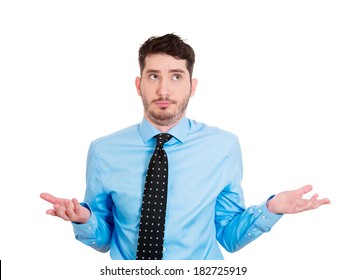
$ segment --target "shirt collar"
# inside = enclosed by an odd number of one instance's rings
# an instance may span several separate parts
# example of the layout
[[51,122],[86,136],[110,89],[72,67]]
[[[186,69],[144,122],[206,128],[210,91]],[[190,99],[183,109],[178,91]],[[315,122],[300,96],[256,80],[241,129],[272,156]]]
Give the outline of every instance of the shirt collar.
[[[186,139],[189,127],[189,123],[188,119],[184,116],[177,124],[170,129],[167,133],[171,134],[171,135],[183,144]],[[139,126],[139,131],[144,143],[148,142],[148,141],[161,132],[153,126],[144,118],[143,119]]]

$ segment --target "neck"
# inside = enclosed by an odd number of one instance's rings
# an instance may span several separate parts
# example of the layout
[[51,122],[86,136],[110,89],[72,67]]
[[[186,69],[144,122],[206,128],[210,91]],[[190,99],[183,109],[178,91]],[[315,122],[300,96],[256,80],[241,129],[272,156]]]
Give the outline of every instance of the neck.
[[153,122],[148,118],[145,116],[144,116],[147,121],[153,126],[161,132],[164,133],[168,132],[171,128],[175,126],[184,116],[185,114],[183,116],[174,123],[170,125],[166,126],[162,126],[157,124]]

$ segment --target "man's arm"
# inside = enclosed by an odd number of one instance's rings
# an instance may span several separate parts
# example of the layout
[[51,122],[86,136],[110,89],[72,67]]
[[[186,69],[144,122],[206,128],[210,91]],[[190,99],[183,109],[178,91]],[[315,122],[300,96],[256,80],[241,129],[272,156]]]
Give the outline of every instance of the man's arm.
[[109,250],[111,241],[111,237],[114,229],[114,225],[112,213],[112,209],[113,203],[110,195],[103,191],[103,182],[101,176],[101,168],[97,160],[92,144],[91,143],[88,155],[87,168],[87,185],[84,203],[79,203],[77,199],[73,198],[72,200],[68,199],[58,198],[46,193],[41,193],[41,198],[53,204],[53,208],[46,211],[47,214],[59,217],[67,221],[71,221],[72,223],[76,239],[86,245],[91,247],[96,250],[101,252],[105,252]]
[[[315,194],[309,199],[304,199],[303,196],[312,190],[312,186],[310,184],[298,189],[279,193],[258,206],[253,206],[246,208],[240,203],[233,203],[226,206],[223,204],[222,208],[227,209],[228,213],[223,212],[223,218],[219,217],[216,219],[217,231],[217,239],[227,251],[233,252],[237,251],[256,239],[264,233],[269,231],[277,221],[281,218],[283,214],[292,214],[314,209],[315,209],[323,205],[331,203],[329,198],[317,199],[319,195]],[[239,206],[243,206],[242,210]]]

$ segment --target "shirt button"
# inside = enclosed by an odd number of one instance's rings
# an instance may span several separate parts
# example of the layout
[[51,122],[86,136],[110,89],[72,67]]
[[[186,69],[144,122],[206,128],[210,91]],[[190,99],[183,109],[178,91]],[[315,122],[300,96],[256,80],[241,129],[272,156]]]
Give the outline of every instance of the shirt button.
[[266,219],[266,216],[264,215],[262,215],[262,219]]
[[167,251],[166,247],[163,247],[163,252],[166,252]]
[[91,227],[90,226],[86,229],[91,230]]
[[248,233],[248,236],[252,236],[252,233]]
[[263,211],[260,209],[257,211],[260,213]]
[[97,242],[92,242],[93,245],[97,244],[95,243]]

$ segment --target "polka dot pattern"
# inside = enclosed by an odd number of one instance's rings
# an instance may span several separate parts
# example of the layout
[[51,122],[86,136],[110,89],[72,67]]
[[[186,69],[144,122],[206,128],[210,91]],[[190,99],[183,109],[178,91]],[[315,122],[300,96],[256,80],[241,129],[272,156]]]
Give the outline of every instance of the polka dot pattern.
[[149,164],[146,177],[142,205],[139,230],[138,245],[136,259],[139,260],[157,260],[162,259],[163,255],[164,227],[165,223],[166,204],[167,198],[168,166],[168,160],[166,152],[164,150],[163,145],[172,138],[172,135],[166,133],[162,133],[155,136],[157,139],[156,147]]

